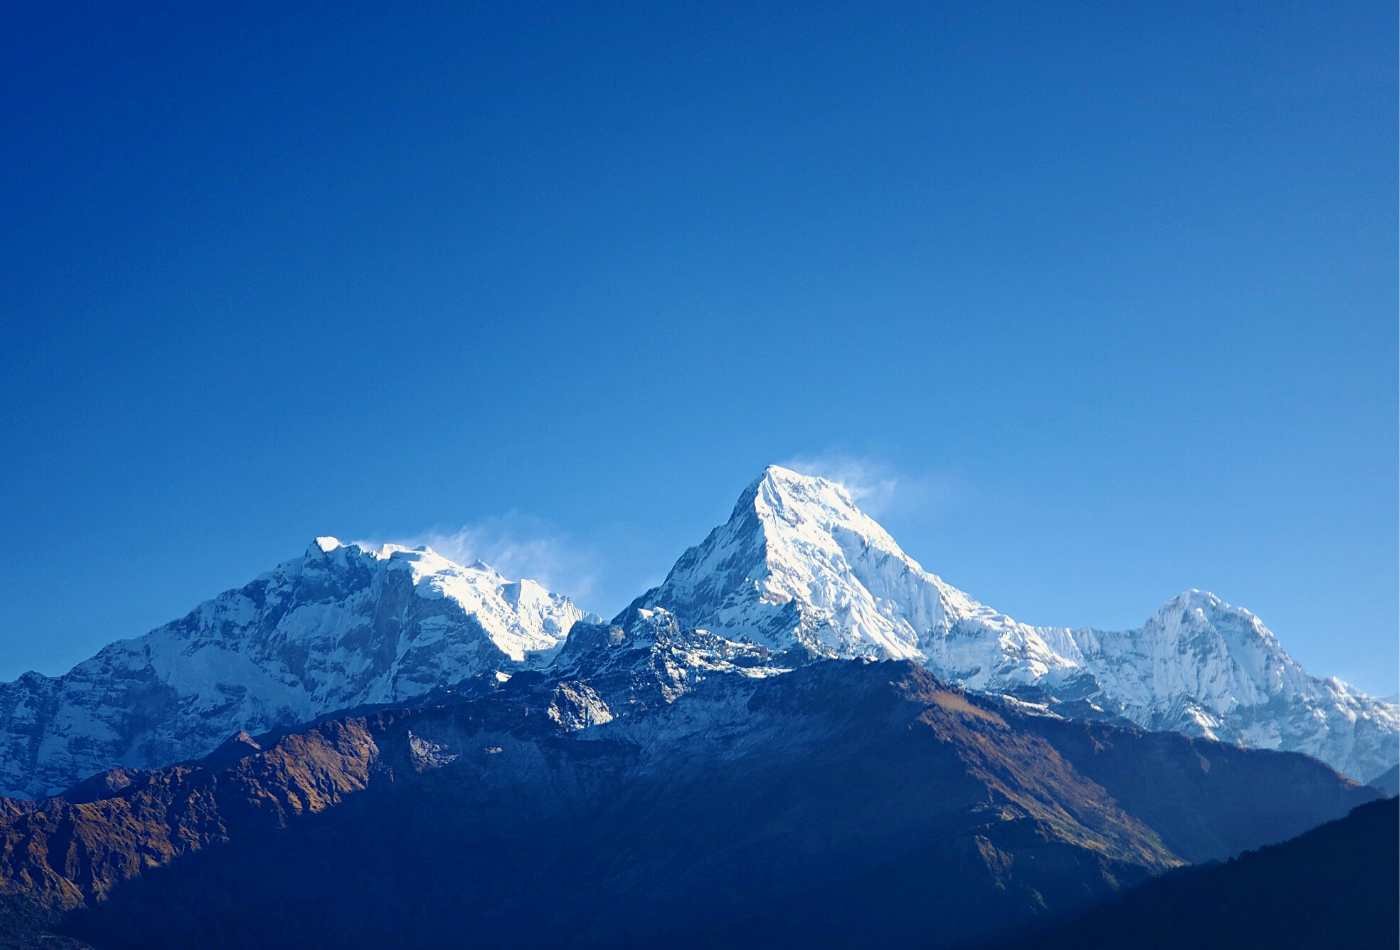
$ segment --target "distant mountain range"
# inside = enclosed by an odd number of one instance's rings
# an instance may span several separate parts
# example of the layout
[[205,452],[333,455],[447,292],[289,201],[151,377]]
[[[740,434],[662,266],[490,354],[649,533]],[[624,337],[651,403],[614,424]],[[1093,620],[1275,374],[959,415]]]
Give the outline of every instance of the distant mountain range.
[[407,701],[475,680],[539,671],[556,679],[595,682],[597,695],[579,695],[574,726],[592,726],[678,698],[707,676],[773,676],[818,659],[908,659],[948,682],[1020,703],[1027,712],[1070,718],[1096,718],[1313,756],[1362,781],[1377,776],[1400,758],[1400,707],[1304,671],[1256,616],[1207,593],[1192,590],[1171,599],[1138,629],[1118,632],[1029,626],[982,604],[922,568],[836,483],[773,466],[743,492],[728,522],[683,555],[663,581],[610,624],[598,624],[570,601],[527,580],[509,581],[484,564],[458,565],[427,549],[370,548],[318,537],[302,556],[142,637],[114,643],[61,677],[31,673],[0,687],[0,793],[24,797],[51,795],[108,768],[151,769],[207,754],[235,732],[283,729],[336,710]]

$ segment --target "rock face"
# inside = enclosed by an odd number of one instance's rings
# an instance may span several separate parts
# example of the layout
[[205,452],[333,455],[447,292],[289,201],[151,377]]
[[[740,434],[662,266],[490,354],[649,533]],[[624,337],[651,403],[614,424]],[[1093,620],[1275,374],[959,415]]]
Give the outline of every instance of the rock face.
[[52,678],[31,673],[0,687],[0,794],[31,796],[53,794],[94,773],[115,767],[150,768],[206,754],[239,729],[257,733],[301,723],[325,712],[367,704],[402,701],[475,674],[544,662],[583,613],[565,598],[547,592],[530,580],[510,581],[484,565],[460,566],[428,550],[389,546],[373,550],[320,537],[301,557],[197,607],[188,615],[136,639],[113,643],[63,676]]
[[1377,796],[1309,758],[1097,723],[1059,720],[945,684],[911,662],[815,662],[778,677],[719,671],[692,685],[679,702],[634,703],[629,713],[582,728],[551,712],[564,693],[636,698],[629,688],[522,673],[477,695],[335,716],[288,733],[236,737],[205,760],[93,784],[77,798],[7,804],[0,812],[0,892],[46,907],[80,908],[61,927],[102,947],[332,944],[341,946],[556,945],[561,932],[588,946],[757,944],[795,937],[814,947],[902,940],[941,946],[1075,909],[1178,864],[1223,857],[1298,833]]
[[1030,626],[980,603],[923,568],[857,506],[842,485],[773,466],[743,493],[729,520],[681,557],[662,584],[638,598],[635,606],[670,610],[683,625],[704,628],[729,639],[762,644],[775,654],[914,659],[943,677],[976,690],[1013,694],[1074,715],[1118,716],[1150,729],[1169,729],[1253,746],[1308,753],[1357,778],[1369,778],[1394,763],[1400,752],[1400,706],[1371,698],[1340,681],[1309,676],[1256,616],[1209,593],[1190,590],[1170,600],[1139,628],[1122,632]]
[[634,715],[672,703],[710,678],[732,675],[744,678],[761,678],[791,671],[765,648],[751,643],[726,639],[709,631],[682,627],[667,610],[631,607],[609,624],[583,622],[576,626],[549,669],[552,675],[585,682],[599,693],[615,715]]

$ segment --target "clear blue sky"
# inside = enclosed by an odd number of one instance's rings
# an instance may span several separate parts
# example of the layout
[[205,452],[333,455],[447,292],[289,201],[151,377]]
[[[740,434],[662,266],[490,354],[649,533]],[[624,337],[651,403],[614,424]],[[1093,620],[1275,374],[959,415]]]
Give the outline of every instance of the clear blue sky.
[[1258,612],[1308,668],[1391,693],[1397,664],[1397,347],[1396,16],[1393,2],[1135,4],[633,5],[503,13],[451,4],[413,19],[350,12],[65,12],[37,22],[15,9],[0,40],[2,323],[0,676],[61,671],[112,638],[135,635],[301,551],[315,534],[384,539],[443,535],[582,591],[593,610],[614,612],[716,523],[766,462],[798,458],[874,474],[881,517],[906,549],[951,582],[1027,622],[1128,627],[1185,586],[1205,587]]

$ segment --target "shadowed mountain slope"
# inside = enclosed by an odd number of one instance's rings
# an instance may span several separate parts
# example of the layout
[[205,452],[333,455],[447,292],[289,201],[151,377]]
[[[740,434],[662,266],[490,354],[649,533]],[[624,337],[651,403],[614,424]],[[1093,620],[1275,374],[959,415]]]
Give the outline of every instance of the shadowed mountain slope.
[[583,730],[572,727],[593,688],[525,673],[478,696],[337,716],[281,735],[237,737],[204,761],[88,783],[69,800],[9,804],[0,825],[0,890],[79,910],[64,926],[99,946],[287,946],[305,942],[354,946],[463,944],[541,946],[561,939],[587,945],[801,939],[818,946],[857,945],[878,937],[941,945],[1089,905],[1165,869],[1278,839],[1339,815],[1376,794],[1303,757],[1036,716],[948,686],[912,663],[825,662],[772,677],[715,676],[679,701]]
[[1247,853],[1226,863],[1176,871],[1134,889],[1068,923],[993,945],[1001,950],[1102,950],[1131,946],[1140,950],[1175,950],[1185,945],[1202,950],[1236,950],[1241,947],[1378,948],[1400,946],[1400,802],[1393,798],[1360,806],[1347,817],[1328,823],[1286,843]]
[[1395,796],[1400,795],[1400,766],[1392,766],[1391,768],[1370,780],[1368,784],[1388,796]]

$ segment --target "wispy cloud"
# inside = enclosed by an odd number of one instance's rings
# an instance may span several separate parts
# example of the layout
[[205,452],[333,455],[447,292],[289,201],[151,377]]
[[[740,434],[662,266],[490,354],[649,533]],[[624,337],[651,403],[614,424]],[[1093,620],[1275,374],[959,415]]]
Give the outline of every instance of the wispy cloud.
[[569,533],[534,515],[518,511],[509,511],[450,529],[434,529],[405,538],[394,539],[394,543],[410,546],[426,545],[452,560],[465,563],[481,560],[511,579],[531,578],[552,591],[564,594],[576,600],[587,598],[593,593],[597,580],[596,569],[599,559],[592,550]]
[[778,463],[801,473],[820,476],[842,484],[851,494],[854,500],[871,516],[878,517],[900,511],[922,510],[926,513],[945,506],[956,490],[957,480],[946,472],[911,472],[900,469],[888,461],[872,456],[836,451],[823,451],[793,457]]

